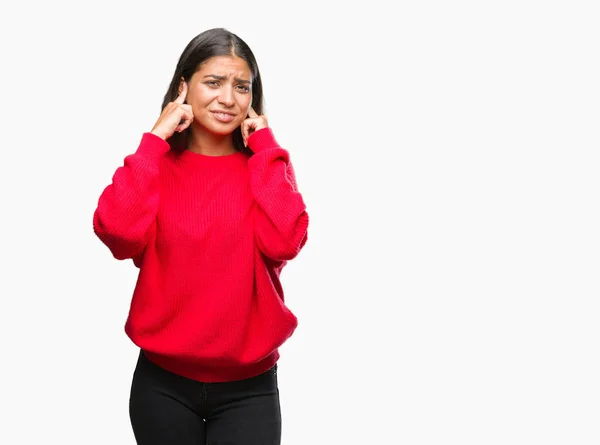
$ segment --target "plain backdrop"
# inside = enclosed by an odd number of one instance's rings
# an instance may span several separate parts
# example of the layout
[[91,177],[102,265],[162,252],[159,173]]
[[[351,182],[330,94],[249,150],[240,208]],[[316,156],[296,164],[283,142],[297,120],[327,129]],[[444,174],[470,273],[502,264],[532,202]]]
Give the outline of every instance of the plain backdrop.
[[596,1],[267,2],[261,1],[97,2],[6,2],[0,10],[1,71],[0,245],[2,264],[0,284],[0,444],[135,444],[128,418],[128,395],[137,352],[123,330],[137,271],[130,261],[117,262],[92,232],[92,218],[99,196],[126,155],[135,151],[143,132],[151,130],[180,53],[193,37],[207,28],[224,27],[244,38],[256,55],[263,77],[267,116],[279,143],[289,151],[311,219],[308,244],[281,274],[287,303],[300,320],[296,334],[282,347],[279,376],[283,417],[283,444],[521,445],[544,444],[600,444],[599,209],[600,30]]

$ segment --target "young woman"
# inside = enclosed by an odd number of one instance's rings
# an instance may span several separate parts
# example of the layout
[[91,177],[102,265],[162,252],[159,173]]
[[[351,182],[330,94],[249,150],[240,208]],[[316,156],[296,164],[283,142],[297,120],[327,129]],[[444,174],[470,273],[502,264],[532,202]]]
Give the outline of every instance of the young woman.
[[278,349],[294,332],[298,319],[284,304],[284,294],[279,278],[282,268],[301,251],[307,240],[308,214],[296,182],[289,152],[278,144],[264,114],[261,78],[253,52],[237,35],[220,28],[205,31],[192,39],[181,55],[162,105],[162,113],[150,131],[143,134],[138,149],[126,158],[100,196],[93,220],[94,232],[118,260],[132,259],[139,273],[125,327],[126,334],[141,350],[133,377],[130,398],[130,419],[138,445],[199,444],[279,445],[281,422],[277,376]]

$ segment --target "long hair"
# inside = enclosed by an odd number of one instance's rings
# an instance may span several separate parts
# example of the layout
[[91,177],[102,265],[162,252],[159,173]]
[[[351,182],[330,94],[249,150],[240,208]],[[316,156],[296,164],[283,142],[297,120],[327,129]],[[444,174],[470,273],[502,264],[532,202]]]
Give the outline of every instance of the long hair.
[[[263,91],[260,73],[255,57],[248,45],[237,35],[223,28],[214,28],[205,31],[193,38],[185,48],[180,57],[174,72],[171,82],[163,100],[161,111],[179,95],[179,88],[182,76],[187,83],[205,61],[214,56],[236,56],[245,60],[250,69],[252,77],[252,98],[251,107],[260,115],[264,113]],[[174,133],[167,141],[173,150],[179,151],[187,148],[190,127],[180,133]],[[233,144],[236,149],[252,156],[252,151],[244,146],[240,126],[233,131]]]

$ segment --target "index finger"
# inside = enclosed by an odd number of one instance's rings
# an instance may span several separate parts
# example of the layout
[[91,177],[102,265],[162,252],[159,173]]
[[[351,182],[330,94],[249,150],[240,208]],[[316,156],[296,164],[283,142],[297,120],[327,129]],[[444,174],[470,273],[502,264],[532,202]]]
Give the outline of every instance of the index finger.
[[185,82],[184,81],[183,86],[181,92],[178,97],[174,100],[175,103],[182,104],[184,103],[187,93],[187,83]]
[[256,118],[260,116],[254,111],[254,109],[252,107],[250,107],[248,112],[248,116],[251,118]]

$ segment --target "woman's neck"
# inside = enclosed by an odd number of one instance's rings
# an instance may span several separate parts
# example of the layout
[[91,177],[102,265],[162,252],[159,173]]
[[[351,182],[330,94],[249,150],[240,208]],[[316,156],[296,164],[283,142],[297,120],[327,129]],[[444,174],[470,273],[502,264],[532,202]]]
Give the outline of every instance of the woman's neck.
[[207,132],[207,131],[194,128],[191,128],[190,135],[188,139],[187,149],[193,152],[209,156],[219,156],[232,154],[237,151],[234,146],[232,134],[224,135],[219,135]]

